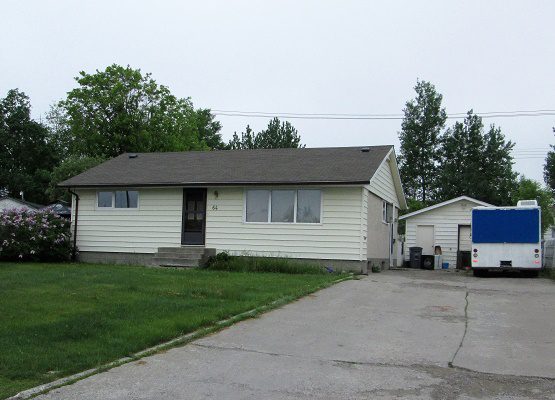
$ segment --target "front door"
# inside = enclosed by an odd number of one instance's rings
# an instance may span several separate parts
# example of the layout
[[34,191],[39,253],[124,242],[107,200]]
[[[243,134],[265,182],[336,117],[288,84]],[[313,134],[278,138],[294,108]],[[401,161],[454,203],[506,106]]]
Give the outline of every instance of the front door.
[[183,209],[182,232],[182,245],[204,245],[205,239],[205,228],[206,206],[206,189],[184,189],[183,194]]

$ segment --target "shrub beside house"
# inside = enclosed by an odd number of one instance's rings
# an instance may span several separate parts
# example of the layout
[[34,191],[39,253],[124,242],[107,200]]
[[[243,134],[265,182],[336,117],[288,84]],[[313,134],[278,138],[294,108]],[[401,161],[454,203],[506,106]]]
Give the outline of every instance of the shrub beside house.
[[41,210],[37,211],[21,209],[11,209],[0,212],[0,260],[7,261],[11,260],[32,261],[61,261],[69,259],[71,252],[71,245],[70,222],[50,210]]

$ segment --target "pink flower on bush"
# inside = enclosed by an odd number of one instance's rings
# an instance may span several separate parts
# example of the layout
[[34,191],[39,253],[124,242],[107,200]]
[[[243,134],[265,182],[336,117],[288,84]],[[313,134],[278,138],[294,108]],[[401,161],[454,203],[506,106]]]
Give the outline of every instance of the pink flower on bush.
[[45,211],[29,211],[21,209],[13,209],[0,212],[0,239],[3,246],[0,256],[0,260],[32,260],[39,261],[68,259],[71,252],[70,231],[70,223],[49,210]]

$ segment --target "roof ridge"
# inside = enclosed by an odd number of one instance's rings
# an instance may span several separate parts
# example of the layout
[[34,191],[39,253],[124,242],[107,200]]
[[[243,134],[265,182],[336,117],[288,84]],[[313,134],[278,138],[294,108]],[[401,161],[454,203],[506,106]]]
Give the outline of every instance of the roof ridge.
[[340,149],[348,149],[375,148],[390,148],[395,146],[392,143],[387,145],[369,145],[351,146],[321,147],[311,147],[289,148],[268,148],[246,149],[217,149],[195,150],[171,151],[136,152],[126,152],[122,153],[114,158],[120,157],[124,155],[133,154],[177,154],[188,153],[231,152],[244,152],[265,151],[308,150],[318,150],[323,149],[327,150]]

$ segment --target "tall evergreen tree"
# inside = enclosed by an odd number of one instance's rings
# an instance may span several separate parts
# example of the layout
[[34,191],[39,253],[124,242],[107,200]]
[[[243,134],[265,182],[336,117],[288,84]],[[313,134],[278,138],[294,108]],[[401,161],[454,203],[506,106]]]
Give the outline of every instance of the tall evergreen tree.
[[298,133],[297,129],[295,129],[289,121],[282,122],[276,117],[269,121],[267,128],[258,133],[255,139],[255,146],[258,148],[296,148],[303,147],[305,146],[300,144],[301,138]]
[[416,97],[406,103],[401,131],[399,137],[401,145],[399,158],[401,175],[407,196],[426,204],[434,200],[438,189],[436,177],[440,158],[440,134],[445,125],[447,116],[445,110],[442,106],[442,95],[437,92],[433,84],[425,81],[418,81],[415,87]]
[[[552,192],[555,197],[555,145],[551,145],[551,149],[548,153],[545,160],[544,169],[544,179],[546,184]],[[552,131],[555,132],[555,126]]]
[[241,133],[240,139],[236,132],[234,132],[232,140],[229,143],[227,147],[229,149],[237,150],[252,149],[256,148],[255,145],[255,140],[256,134],[252,130],[248,124],[245,132]]
[[496,127],[492,124],[484,136],[485,145],[484,149],[483,164],[484,171],[482,179],[486,184],[484,190],[484,195],[487,194],[488,199],[491,204],[500,205],[516,205],[515,200],[516,186],[518,175],[513,169],[513,160],[512,151],[515,145],[512,141],[506,141],[505,137],[502,133],[500,128]]
[[456,122],[454,126],[446,131],[442,138],[441,165],[439,172],[439,200],[447,200],[458,196],[465,195],[497,205],[511,205],[516,189],[516,181],[517,175],[512,169],[513,163],[511,153],[514,143],[506,141],[500,129],[492,125],[485,134],[482,118],[469,111],[463,122]]
[[267,128],[255,134],[249,126],[246,127],[246,132],[241,132],[241,137],[235,132],[231,141],[228,143],[227,148],[232,149],[259,149],[282,148],[297,148],[306,146],[300,144],[301,138],[296,129],[287,121],[282,123],[277,117],[269,121]]
[[480,117],[476,116],[470,111],[463,122],[456,122],[453,127],[448,129],[442,138],[441,157],[441,167],[439,170],[439,182],[440,188],[438,200],[446,200],[463,195],[466,195],[477,198],[477,193],[482,193],[484,184],[481,177],[483,170],[481,165],[483,148],[486,143],[482,135],[483,125]]

